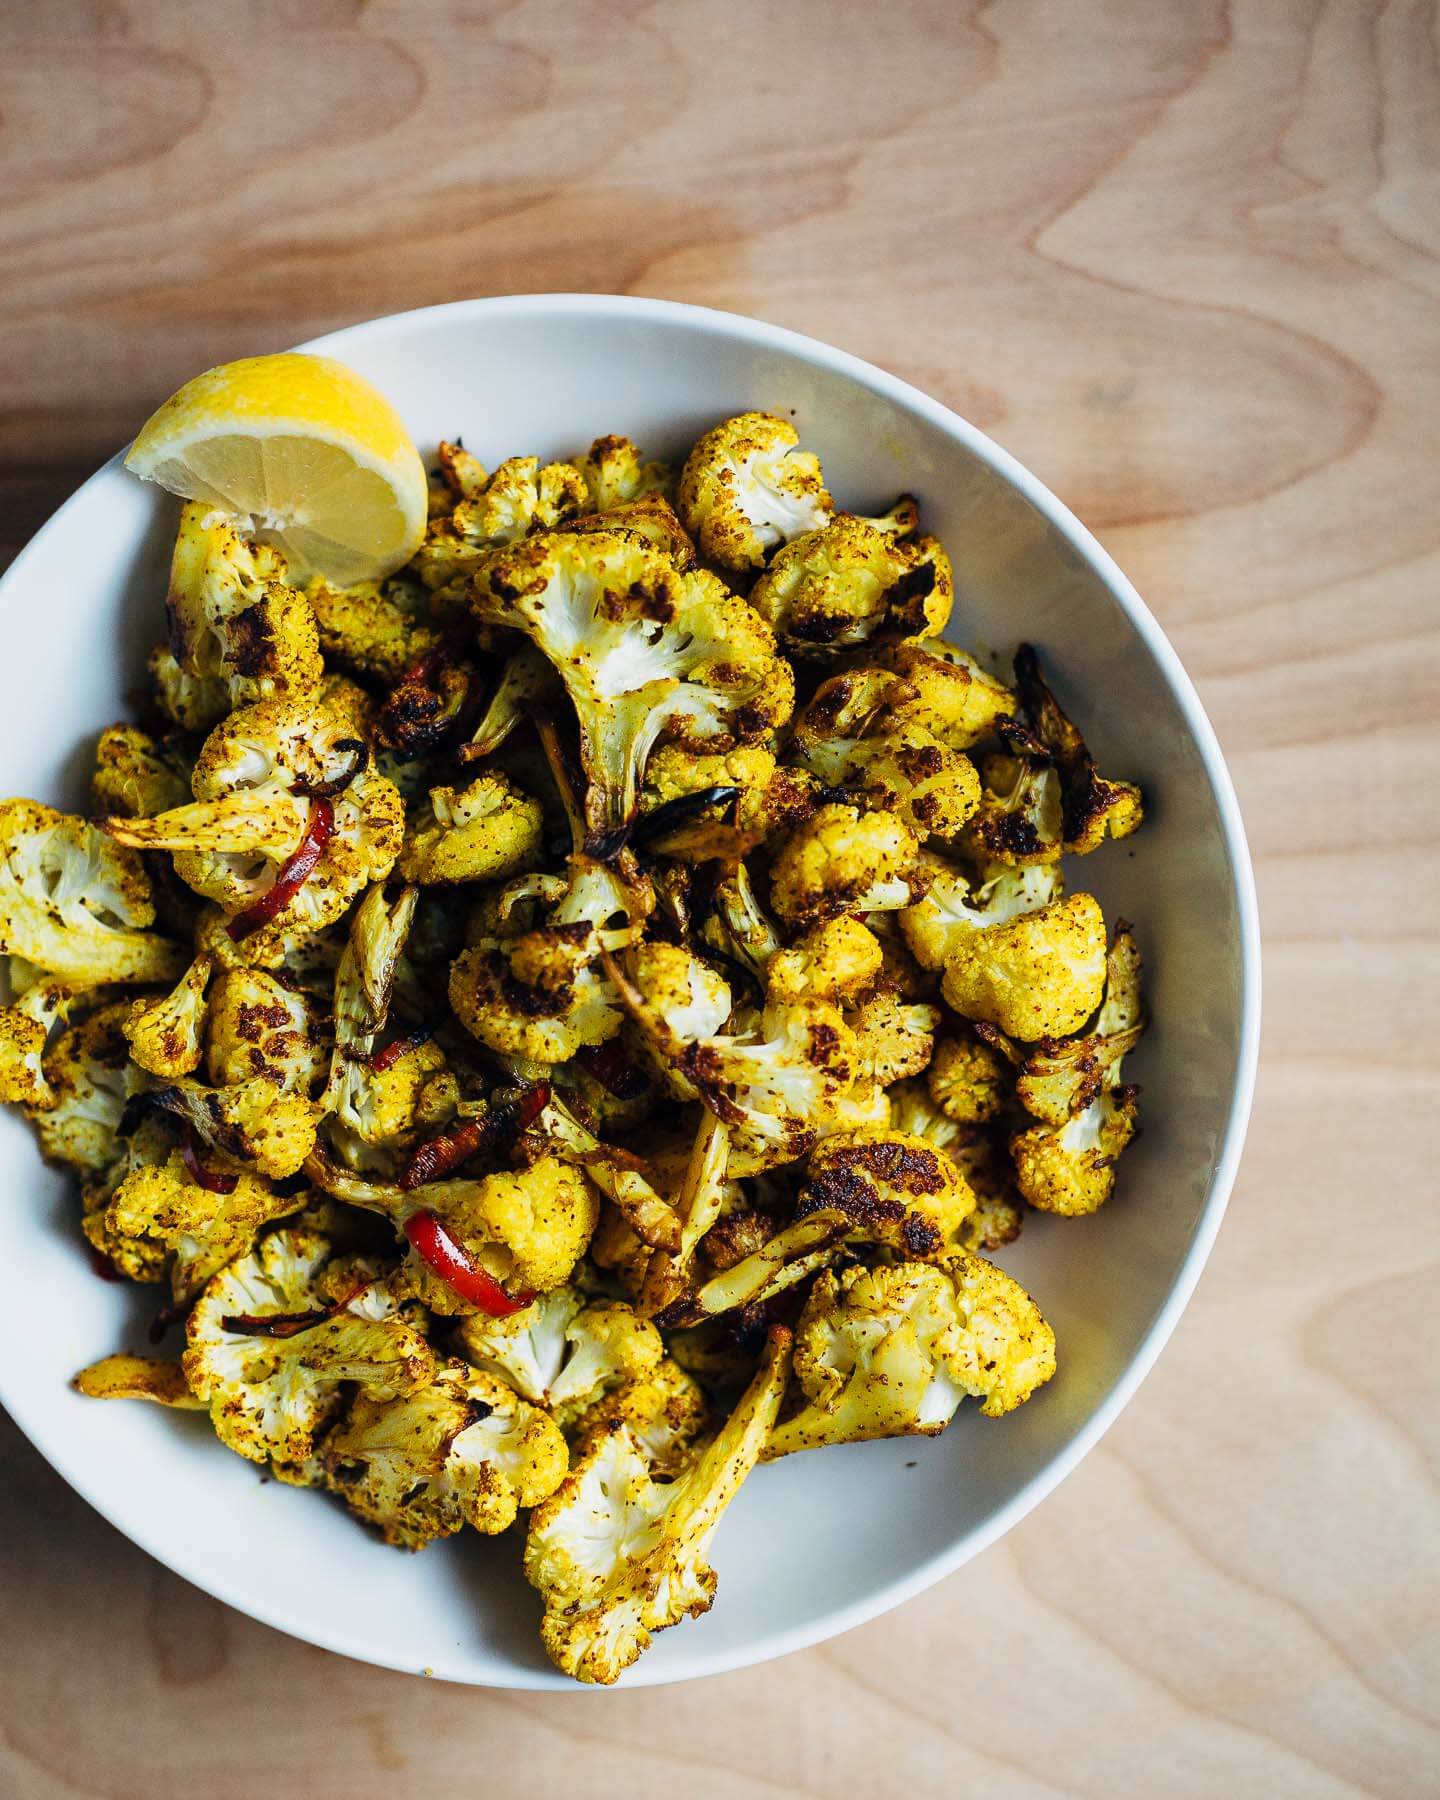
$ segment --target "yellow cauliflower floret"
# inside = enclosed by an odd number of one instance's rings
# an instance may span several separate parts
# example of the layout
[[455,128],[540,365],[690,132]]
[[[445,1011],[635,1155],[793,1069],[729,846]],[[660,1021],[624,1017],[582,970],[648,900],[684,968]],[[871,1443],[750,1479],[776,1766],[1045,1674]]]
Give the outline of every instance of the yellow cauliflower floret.
[[904,541],[864,520],[844,513],[820,529],[795,537],[778,550],[755,584],[749,599],[793,654],[822,660],[850,652],[880,637],[918,638],[942,632],[953,605],[953,576],[947,556],[933,537]]
[[451,512],[431,521],[414,565],[428,589],[447,590],[475,572],[490,552],[514,544],[534,531],[551,531],[586,508],[590,497],[582,473],[568,462],[541,466],[536,457],[514,457],[502,462],[480,488],[461,497]]
[[645,1451],[626,1423],[616,1423],[593,1436],[558,1489],[532,1513],[525,1549],[525,1574],[545,1600],[541,1639],[555,1666],[585,1682],[611,1683],[647,1649],[653,1633],[710,1609],[717,1577],[704,1558],[720,1519],[760,1455],[783,1393],[789,1365],[788,1333],[775,1332],[758,1374],[717,1436],[677,1480],[657,1483]]
[[926,1075],[930,1095],[945,1116],[959,1124],[976,1124],[991,1121],[1004,1110],[1011,1088],[1010,1073],[1004,1058],[974,1037],[941,1039],[935,1046],[933,1058]]
[[[759,744],[748,744],[712,754],[698,754],[677,744],[662,744],[648,759],[640,802],[640,820],[647,821],[661,806],[672,806],[666,827],[657,819],[640,827],[647,849],[696,863],[720,856],[729,860],[782,829],[807,807],[805,784],[798,772],[779,768],[774,752]],[[674,804],[695,797],[696,813]]]
[[549,1065],[569,1061],[580,1049],[605,1043],[618,1034],[624,1021],[611,984],[588,966],[574,973],[570,986],[558,996],[517,980],[504,953],[478,946],[464,951],[452,966],[448,989],[450,1004],[458,1019],[479,1041],[502,1056]]
[[964,652],[938,639],[920,643],[906,643],[885,650],[879,659],[885,668],[902,679],[903,687],[892,690],[886,702],[892,728],[920,727],[938,742],[956,750],[966,750],[995,731],[996,725],[1014,718],[1019,706],[1015,695]]
[[1099,1006],[1104,990],[1107,934],[1098,902],[1090,894],[1077,894],[999,925],[961,937],[947,961],[941,989],[946,1002],[965,1017],[990,1022],[1009,1035],[1028,1042],[1075,1031]]
[[34,1119],[42,1152],[48,1160],[66,1163],[84,1171],[102,1171],[113,1165],[121,1151],[115,1134],[132,1087],[128,1050],[122,1027],[130,1009],[125,1001],[108,1004],[63,1031],[43,1054],[43,1073],[54,1102]]
[[120,847],[86,821],[25,799],[0,800],[0,952],[18,956],[78,987],[113,982],[148,983],[174,981],[187,961],[182,947],[148,931],[155,917],[149,881],[138,855]]
[[187,1120],[201,1139],[213,1149],[243,1164],[252,1165],[256,1172],[269,1179],[282,1180],[298,1172],[313,1148],[322,1109],[304,1093],[280,1089],[263,1073],[228,1086],[210,1087],[187,1080],[172,1081],[165,1090],[168,1109]]
[[[321,1277],[333,1253],[328,1239],[311,1230],[280,1228],[211,1280],[189,1314],[183,1369],[192,1393],[208,1404],[213,1427],[223,1443],[249,1460],[302,1464],[313,1454],[318,1433],[340,1408],[347,1382],[376,1399],[396,1398],[426,1386],[436,1375],[435,1358],[423,1336],[398,1312],[382,1285],[369,1285],[338,1306],[327,1296]],[[285,1335],[272,1334],[262,1327],[266,1316],[280,1315]]]
[[262,1227],[299,1209],[301,1197],[276,1195],[264,1182],[243,1171],[228,1177],[235,1184],[226,1192],[214,1192],[192,1179],[179,1152],[171,1149],[162,1161],[138,1164],[120,1180],[93,1232],[87,1219],[87,1234],[121,1269],[136,1279],[154,1278],[131,1268],[131,1257],[139,1258],[139,1268],[151,1268],[157,1247],[168,1267],[172,1296],[178,1304],[189,1300],[219,1271],[250,1250]]
[[303,994],[262,970],[240,968],[222,971],[212,989],[207,1025],[206,1068],[209,1081],[216,1087],[242,1083],[260,1075],[287,1092],[308,1094],[328,1064],[310,1002]]
[[1136,830],[1144,818],[1141,791],[1132,783],[1112,781],[1102,778],[1080,732],[1061,707],[1041,675],[1034,647],[1027,644],[1018,649],[1015,661],[1017,687],[1041,745],[1054,762],[1063,803],[1064,849],[1071,854],[1088,854],[1108,837],[1123,838]]
[[542,1294],[522,1310],[499,1319],[477,1314],[465,1320],[457,1332],[456,1345],[468,1362],[503,1381],[526,1400],[545,1407],[562,1427],[569,1427],[579,1415],[617,1387],[653,1374],[664,1352],[658,1330],[623,1301],[590,1301],[572,1287],[564,1287]]
[[232,707],[284,695],[303,695],[319,686],[323,670],[314,617],[304,597],[286,583],[285,557],[270,545],[242,540],[233,521],[205,502],[191,501],[183,507],[173,555],[166,604],[169,629],[168,660],[163,652],[155,667],[158,698],[180,725],[189,730],[207,729]]
[[554,1491],[565,1475],[568,1459],[564,1437],[546,1413],[517,1396],[505,1383],[454,1360],[442,1366],[432,1382],[398,1399],[357,1395],[343,1421],[327,1436],[322,1456],[327,1483],[358,1516],[379,1528],[388,1544],[416,1551],[468,1525],[487,1535],[506,1530],[521,1508],[534,1507]]
[[828,1136],[811,1154],[796,1202],[797,1218],[831,1208],[851,1218],[861,1241],[883,1244],[905,1256],[920,1258],[938,1255],[974,1207],[976,1197],[950,1157],[930,1140],[872,1127]]
[[897,914],[900,929],[915,959],[927,970],[941,970],[974,934],[1043,908],[1064,893],[1060,872],[1054,864],[1021,868],[999,864],[987,865],[974,877],[927,851],[923,856],[924,891],[915,904]]
[[601,513],[627,506],[652,494],[668,495],[674,484],[674,472],[665,464],[655,461],[646,462],[636,445],[625,436],[608,435],[594,440],[584,457],[576,459],[575,465],[584,481],[592,508]]
[[883,972],[884,960],[880,942],[864,923],[844,915],[814,927],[790,946],[771,955],[766,972],[766,992],[772,1000],[807,999],[831,1000],[842,1003],[852,1000],[874,984]]
[[523,793],[504,774],[485,772],[460,790],[442,785],[430,789],[427,801],[413,810],[408,822],[397,871],[403,880],[424,884],[503,879],[530,864],[540,850],[543,814],[541,802]]
[[[546,1154],[524,1168],[495,1172],[478,1181],[454,1180],[428,1183],[413,1196],[403,1196],[404,1210],[414,1212],[417,1201],[436,1213],[451,1237],[486,1271],[512,1291],[539,1293],[565,1284],[588,1245],[598,1220],[599,1196],[581,1172],[556,1157]],[[435,1312],[453,1316],[475,1311],[411,1249],[401,1272],[406,1288]]]
[[203,954],[195,958],[177,986],[168,995],[134,1001],[124,1029],[132,1060],[140,1067],[161,1078],[170,1079],[192,1074],[201,1061],[206,1013],[206,995],[213,965],[210,958]]
[[834,511],[817,456],[798,448],[798,433],[787,421],[763,412],[747,412],[725,421],[705,433],[692,448],[679,478],[678,507],[683,523],[705,554],[724,567],[736,570],[759,566],[771,548],[827,524]]
[[574,1422],[572,1434],[577,1451],[582,1454],[601,1433],[623,1423],[640,1447],[654,1475],[666,1477],[678,1476],[693,1459],[693,1445],[710,1424],[710,1409],[700,1385],[671,1357],[663,1356],[654,1368],[623,1383],[587,1408]]
[[102,732],[97,743],[91,789],[95,812],[128,816],[151,816],[186,802],[190,796],[188,777],[177,759],[170,758],[152,738],[138,728],[117,724]]
[[857,1077],[885,1088],[897,1081],[922,1073],[930,1062],[935,1032],[940,1020],[939,1009],[928,1004],[907,1002],[891,988],[884,986],[868,997],[846,1019],[855,1035]]
[[831,803],[818,809],[811,819],[789,835],[776,858],[771,877],[771,903],[778,917],[793,928],[805,929],[841,914],[899,909],[912,905],[921,893],[919,847],[913,834],[902,821],[886,813],[862,813],[854,807]]
[[399,580],[362,582],[348,587],[336,587],[318,577],[309,584],[305,594],[314,614],[322,653],[353,673],[393,684],[439,644],[439,631],[425,617],[425,592]]
[[1113,1193],[1116,1159],[1136,1134],[1136,1108],[1133,1090],[1122,1088],[1101,1093],[1085,1110],[1060,1126],[1038,1124],[1011,1137],[1011,1151],[1017,1184],[1024,1198],[1038,1209],[1068,1217],[1094,1213]]
[[1017,1407],[1055,1373],[1054,1336],[1029,1295],[1003,1271],[975,1256],[954,1252],[938,1264],[908,1263],[821,1273],[810,1293],[796,1330],[795,1373],[802,1402],[771,1434],[766,1459],[809,1448],[901,1435],[936,1435],[945,1428],[965,1395],[981,1398],[984,1415],[994,1418]]
[[46,1026],[14,1006],[0,1008],[0,1101],[42,1107],[50,1105],[53,1099],[44,1076],[43,1060],[48,1034]]

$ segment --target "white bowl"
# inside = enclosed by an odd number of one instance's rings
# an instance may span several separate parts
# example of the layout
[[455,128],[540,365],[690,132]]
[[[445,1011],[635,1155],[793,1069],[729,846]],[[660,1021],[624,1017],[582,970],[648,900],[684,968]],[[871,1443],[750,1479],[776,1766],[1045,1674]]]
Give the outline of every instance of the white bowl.
[[[1131,586],[1091,536],[1035,478],[965,421],[901,381],[812,339],[741,317],[645,299],[556,295],[477,300],[375,320],[316,341],[381,386],[424,448],[458,433],[487,465],[512,452],[564,456],[605,432],[626,432],[651,453],[675,456],[713,421],[751,406],[793,417],[842,505],[876,511],[902,490],[914,491],[956,566],[955,639],[1000,657],[1030,638],[1107,770],[1143,784],[1149,817],[1139,836],[1087,859],[1082,883],[1138,925],[1155,1025],[1126,1074],[1144,1084],[1142,1139],[1125,1156],[1116,1197],[1091,1221],[1032,1218],[1004,1263],[1032,1290],[1058,1334],[1059,1374],[1026,1408],[996,1423],[967,1406],[940,1440],[875,1443],[794,1457],[758,1471],[722,1525],[714,1547],[720,1594],[709,1616],[664,1633],[625,1681],[638,1686],[721,1672],[808,1645],[870,1618],[940,1579],[1015,1524],[1081,1459],[1131,1396],[1174,1326],[1212,1245],[1238,1160],[1253,1084],[1258,1032],[1258,933],[1252,875],[1235,797],[1210,725],[1173,650]],[[466,1534],[414,1559],[380,1545],[329,1499],[277,1485],[219,1446],[202,1418],[79,1398],[66,1385],[75,1370],[119,1346],[140,1347],[158,1291],[108,1285],[93,1276],[82,1251],[72,1184],[40,1165],[27,1127],[8,1112],[0,1122],[0,1260],[10,1291],[0,1314],[0,1400],[53,1466],[123,1533],[199,1587],[276,1628],[354,1658],[482,1686],[567,1687],[539,1652],[535,1599],[520,1577],[518,1543]],[[127,476],[115,460],[89,481],[38,534],[2,581],[12,678],[0,728],[4,789],[82,808],[93,735],[122,712],[158,636],[175,502]]]

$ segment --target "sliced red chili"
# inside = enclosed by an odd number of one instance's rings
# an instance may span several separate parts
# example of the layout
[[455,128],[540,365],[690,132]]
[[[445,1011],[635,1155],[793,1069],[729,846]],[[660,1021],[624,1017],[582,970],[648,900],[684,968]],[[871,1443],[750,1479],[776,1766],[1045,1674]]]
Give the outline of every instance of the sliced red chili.
[[429,1029],[423,1027],[393,1041],[370,1058],[369,1066],[373,1072],[380,1073],[389,1069],[407,1052],[429,1041],[433,1034]]
[[94,1274],[107,1282],[120,1282],[125,1279],[109,1257],[87,1243],[85,1247],[87,1259]]
[[192,1181],[208,1191],[219,1194],[229,1194],[234,1192],[239,1178],[235,1174],[208,1169],[200,1161],[193,1129],[187,1121],[180,1126],[178,1147],[181,1158]]
[[482,1148],[494,1134],[490,1119],[463,1119],[451,1130],[439,1134],[414,1149],[398,1176],[398,1187],[407,1191],[448,1175]]
[[534,1299],[533,1293],[512,1295],[471,1257],[451,1235],[436,1214],[427,1208],[410,1216],[405,1225],[405,1235],[422,1259],[461,1298],[493,1317],[506,1317],[522,1309]]
[[222,1317],[220,1324],[224,1331],[247,1335],[287,1339],[327,1321],[334,1316],[335,1308],[327,1306],[322,1308],[288,1313],[240,1314]]
[[312,804],[309,822],[299,846],[281,868],[272,886],[247,908],[230,921],[227,933],[233,941],[239,942],[272,920],[300,890],[313,873],[327,846],[334,827],[333,807],[328,799],[318,798]]

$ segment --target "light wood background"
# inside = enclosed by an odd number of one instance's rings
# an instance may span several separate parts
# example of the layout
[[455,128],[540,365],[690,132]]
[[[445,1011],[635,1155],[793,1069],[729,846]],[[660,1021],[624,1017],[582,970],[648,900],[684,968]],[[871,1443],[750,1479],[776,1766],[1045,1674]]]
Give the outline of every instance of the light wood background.
[[1001,1545],[894,1615],[785,1662],[688,1688],[602,1697],[485,1695],[362,1668],[270,1633],[169,1576],[90,1513],[7,1424],[0,1424],[0,1793],[8,1800],[198,1792],[220,1800],[378,1792],[606,1796],[672,1785],[696,1800],[772,1795],[1416,1795],[1440,1791],[1436,1470],[1440,1433],[1436,1316],[1440,857],[1440,104],[1434,7],[1407,0],[909,0],[725,0],[724,4],[282,1],[9,0],[0,10],[0,526],[6,552],[197,368],[389,310],[482,293],[568,287],[670,296],[748,311],[841,344],[929,389],[996,435],[1091,522],[1147,595],[1196,679],[1232,762],[1257,859],[1267,943],[1265,1053],[1250,1147],[1215,1258],[1169,1349],[1128,1413],[1067,1484]]

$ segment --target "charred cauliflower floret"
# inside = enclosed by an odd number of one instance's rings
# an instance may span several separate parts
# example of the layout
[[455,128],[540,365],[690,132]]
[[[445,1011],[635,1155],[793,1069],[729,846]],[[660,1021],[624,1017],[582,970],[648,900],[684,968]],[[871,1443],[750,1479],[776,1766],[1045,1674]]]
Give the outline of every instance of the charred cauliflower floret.
[[211,1087],[188,1080],[175,1080],[156,1093],[157,1103],[190,1126],[200,1140],[218,1153],[243,1166],[248,1165],[267,1179],[282,1180],[298,1173],[313,1148],[321,1112],[320,1104],[303,1093],[280,1089],[264,1074],[231,1085]]
[[205,1061],[208,1081],[218,1088],[263,1077],[287,1092],[309,1094],[328,1067],[312,1005],[305,995],[263,970],[240,968],[222,972],[212,985],[206,1030]]
[[53,1030],[66,1025],[77,1012],[92,1011],[109,1000],[109,990],[76,986],[49,976],[17,958],[10,958],[9,975],[14,998],[10,1006],[0,1007],[0,1100],[43,1111],[56,1101],[45,1076],[44,1055]]
[[546,1408],[562,1427],[569,1427],[587,1409],[617,1387],[652,1376],[664,1353],[658,1330],[622,1301],[586,1302],[584,1295],[567,1286],[541,1295],[522,1310],[499,1319],[478,1315],[465,1320],[457,1332],[457,1346],[468,1362],[503,1381],[526,1400]]
[[916,639],[942,631],[953,605],[953,577],[947,556],[933,537],[904,541],[864,520],[844,513],[820,529],[793,538],[777,551],[756,582],[749,599],[789,651],[804,658],[823,660],[851,652],[881,638]]
[[234,706],[285,695],[300,696],[316,688],[324,674],[314,618],[306,598],[287,584],[285,557],[271,545],[243,540],[233,522],[204,502],[190,501],[182,509],[167,593],[168,645],[152,657],[151,672],[159,704],[184,730],[205,731]]
[[1037,753],[1028,734],[1017,728],[1002,727],[1008,749],[983,756],[979,765],[983,785],[979,805],[964,831],[964,842],[977,857],[990,862],[1023,866],[1056,862],[1063,853],[1060,783],[1049,757]]
[[564,1437],[543,1410],[521,1398],[502,1380],[453,1360],[441,1366],[432,1381],[394,1399],[362,1391],[325,1441],[322,1459],[327,1483],[359,1517],[378,1528],[388,1544],[415,1551],[461,1530],[466,1523],[485,1535],[506,1531],[520,1508],[534,1507],[554,1491],[565,1474],[568,1458]]
[[759,744],[743,745],[719,754],[696,754],[678,745],[663,744],[650,756],[640,801],[640,822],[636,834],[648,850],[694,863],[717,858],[730,861],[790,828],[810,811],[812,783],[804,772],[780,766],[773,751]]
[[582,472],[569,462],[541,465],[536,457],[515,457],[502,462],[483,484],[459,499],[451,512],[433,520],[414,562],[423,581],[430,590],[445,590],[472,575],[492,552],[514,544],[533,532],[550,531],[585,509],[591,500]]
[[836,1210],[851,1218],[861,1241],[883,1244],[904,1256],[922,1258],[938,1255],[974,1207],[975,1198],[967,1182],[945,1152],[927,1140],[873,1128],[829,1136],[812,1152],[795,1206],[800,1219],[822,1210]]
[[398,578],[337,587],[318,577],[309,583],[305,594],[315,618],[322,654],[353,674],[394,684],[440,644],[439,630],[429,621],[426,591]]
[[777,653],[769,628],[716,578],[701,571],[682,576],[662,553],[624,533],[549,533],[492,556],[471,585],[471,607],[480,621],[521,630],[545,653],[565,684],[579,720],[582,759],[589,786],[585,810],[592,833],[613,834],[627,827],[634,813],[649,753],[662,738],[706,754],[763,738],[788,719],[793,699],[793,675]]
[[185,803],[190,797],[188,767],[139,728],[118,724],[103,730],[97,743],[91,790],[95,812],[147,818]]
[[626,1422],[616,1423],[594,1435],[559,1488],[531,1516],[525,1550],[525,1574],[544,1599],[542,1642],[557,1667],[585,1682],[611,1683],[646,1650],[655,1632],[710,1609],[717,1581],[705,1555],[721,1518],[763,1450],[786,1384],[789,1361],[788,1333],[774,1332],[758,1374],[716,1437],[677,1480],[657,1482],[643,1447]]
[[1077,894],[1001,924],[963,936],[947,959],[942,985],[944,1000],[962,1016],[992,1023],[1008,1035],[1027,1042],[1075,1031],[1100,1003],[1105,980],[1106,930],[1098,902],[1090,894]]
[[[118,843],[173,852],[176,872],[192,889],[218,904],[233,919],[264,902],[264,915],[251,934],[263,945],[276,943],[288,933],[314,934],[339,920],[357,894],[389,873],[401,849],[404,806],[397,789],[372,766],[368,746],[368,722],[353,690],[341,684],[301,699],[273,699],[237,709],[212,731],[200,753],[193,776],[194,802],[149,820],[107,819],[104,827]],[[287,880],[281,902],[270,911],[269,895],[303,845],[314,847],[318,835],[318,850],[301,881]]]
[[883,813],[862,813],[851,805],[826,804],[788,837],[776,858],[771,877],[771,903],[778,917],[793,929],[804,930],[842,914],[895,910],[913,905],[923,891],[918,843],[902,820]]
[[1135,1136],[1137,1112],[1133,1090],[1123,1088],[1101,1093],[1086,1109],[1059,1127],[1038,1125],[1016,1134],[1010,1142],[1016,1181],[1022,1196],[1037,1209],[1070,1217],[1093,1213],[1111,1196],[1115,1185],[1115,1160]]
[[795,1374],[802,1401],[772,1433],[765,1455],[768,1460],[802,1449],[900,1435],[935,1435],[942,1431],[966,1395],[982,1399],[981,1413],[996,1418],[1020,1405],[1055,1372],[1054,1336],[1029,1295],[1007,1274],[982,1259],[960,1252],[937,1265],[909,1263],[822,1273],[815,1283],[796,1329]]
[[92,986],[112,982],[149,983],[175,981],[188,960],[182,947],[149,931],[155,917],[150,885],[139,858],[84,821],[26,799],[0,800],[0,952],[19,957],[75,986]]
[[631,440],[623,436],[610,435],[595,439],[584,457],[576,459],[575,464],[585,484],[593,510],[602,513],[627,506],[652,494],[667,496],[672,492],[675,478],[673,470],[661,462],[644,460],[641,452]]
[[1052,865],[1013,868],[999,864],[983,866],[974,876],[928,852],[924,860],[924,890],[919,899],[898,914],[899,926],[914,957],[927,970],[941,970],[978,933],[999,927],[1058,901],[1064,890],[1059,870]]
[[1143,820],[1141,791],[1132,784],[1102,779],[1080,732],[1059,705],[1039,671],[1038,657],[1028,643],[1017,652],[1015,663],[1016,686],[1038,739],[1054,765],[1063,805],[1062,822],[1064,849],[1071,854],[1087,854],[1108,837],[1122,838],[1134,832]]
[[929,1092],[936,1106],[948,1118],[960,1125],[982,1124],[996,1119],[1005,1108],[1012,1087],[1005,1059],[975,1037],[940,1039],[926,1073]]
[[395,1399],[428,1385],[436,1373],[435,1358],[422,1334],[402,1316],[379,1283],[364,1284],[338,1305],[328,1297],[320,1279],[332,1253],[329,1241],[314,1231],[280,1228],[263,1239],[252,1253],[237,1260],[208,1283],[189,1316],[183,1366],[191,1391],[208,1405],[216,1433],[228,1447],[250,1460],[302,1464],[312,1455],[319,1430],[341,1407],[346,1382],[375,1399]]
[[726,568],[741,570],[761,565],[771,548],[826,525],[834,512],[817,456],[798,448],[798,434],[791,424],[766,412],[746,412],[716,425],[696,442],[683,467],[678,488],[678,506],[683,523],[697,541],[704,554]]
[[680,1474],[693,1459],[692,1447],[711,1422],[710,1408],[698,1383],[672,1358],[664,1355],[653,1368],[624,1382],[590,1405],[575,1421],[571,1434],[582,1453],[602,1432],[622,1423],[640,1446],[655,1476],[668,1478]]
[[423,884],[504,879],[532,862],[541,846],[542,803],[524,794],[504,774],[485,772],[460,789],[444,786],[431,787],[426,801],[410,812],[397,871],[405,881]]

